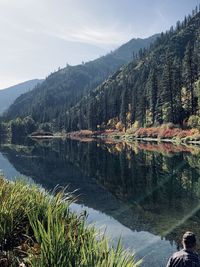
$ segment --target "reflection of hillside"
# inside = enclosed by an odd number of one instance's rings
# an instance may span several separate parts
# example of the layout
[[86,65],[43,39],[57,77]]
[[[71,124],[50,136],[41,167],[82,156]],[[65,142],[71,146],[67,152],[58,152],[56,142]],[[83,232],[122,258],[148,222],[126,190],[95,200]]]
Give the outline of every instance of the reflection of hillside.
[[113,145],[111,151],[117,153],[115,152],[120,152],[126,148],[126,149],[131,151],[131,150],[137,153],[138,153],[139,150],[142,150],[147,151],[160,153],[166,156],[173,156],[173,154],[180,153],[185,153],[187,152],[193,154],[199,154],[200,152],[200,148],[199,146],[189,145],[176,145],[172,143],[166,142],[156,143],[158,142],[143,142],[139,141],[141,142],[123,142],[113,143]]
[[[101,145],[95,142],[87,143],[81,143],[69,140],[65,142],[59,140],[51,142],[47,141],[40,143],[34,143],[29,146],[2,146],[1,151],[5,152],[8,159],[20,173],[33,178],[36,182],[41,184],[50,189],[56,186],[57,184],[64,185],[70,184],[70,191],[79,188],[80,197],[79,202],[110,215],[131,229],[139,231],[143,230],[147,230],[152,233],[161,235],[167,235],[170,240],[175,240],[173,227],[177,226],[182,218],[187,218],[187,216],[198,205],[199,187],[199,176],[198,171],[189,164],[189,154],[177,153],[174,156],[166,157],[159,153],[154,153],[147,151],[138,150],[137,152],[124,145],[120,148],[112,145]],[[199,217],[196,216],[188,222],[186,222],[185,228],[190,227],[195,227],[195,221],[199,222]],[[176,229],[176,233],[179,233],[180,228]]]

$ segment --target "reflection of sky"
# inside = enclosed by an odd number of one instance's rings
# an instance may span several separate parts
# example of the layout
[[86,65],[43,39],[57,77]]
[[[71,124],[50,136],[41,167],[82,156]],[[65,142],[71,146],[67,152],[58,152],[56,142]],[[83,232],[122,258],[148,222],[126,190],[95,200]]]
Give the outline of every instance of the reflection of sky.
[[6,157],[7,156],[4,156],[1,152],[0,155],[0,172],[2,172],[7,179],[12,179],[13,177],[17,177],[22,176],[9,162]]
[[123,245],[124,244],[127,249],[130,249],[136,253],[137,258],[144,258],[143,261],[142,267],[150,267],[148,266],[157,267],[162,267],[166,266],[167,259],[176,249],[175,245],[172,246],[168,240],[162,239],[158,236],[152,234],[146,231],[136,232],[138,231],[133,231],[123,225],[116,220],[109,216],[105,214],[91,208],[81,205],[75,203],[71,205],[72,210],[78,213],[82,212],[84,209],[88,215],[88,223],[95,223],[96,228],[99,229],[106,230],[107,234],[112,240],[116,242],[121,235]]
[[3,173],[5,177],[9,180],[12,180],[17,177],[21,177],[25,178],[25,176],[23,175],[14,168],[12,164],[11,165],[9,161],[4,154],[0,153],[0,173]]

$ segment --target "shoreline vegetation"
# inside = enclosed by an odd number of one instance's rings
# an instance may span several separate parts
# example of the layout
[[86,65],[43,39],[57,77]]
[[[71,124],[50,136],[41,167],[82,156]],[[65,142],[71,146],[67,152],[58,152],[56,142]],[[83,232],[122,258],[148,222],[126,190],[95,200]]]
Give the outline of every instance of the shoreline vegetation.
[[87,142],[90,142],[96,140],[102,140],[107,143],[116,144],[114,143],[124,142],[131,145],[131,144],[138,143],[155,144],[156,146],[164,144],[170,144],[176,146],[181,146],[183,150],[188,146],[200,147],[200,132],[197,128],[192,129],[188,129],[184,130],[180,128],[176,128],[170,124],[166,124],[159,127],[155,127],[143,128],[145,127],[137,128],[131,128],[126,131],[122,130],[111,129],[94,131],[88,130],[83,130],[66,133],[60,132],[52,134],[36,132],[28,136],[34,139],[49,139],[60,138],[64,139],[68,138],[72,140]]
[[196,145],[200,145],[200,131],[197,129],[188,129],[184,130],[180,128],[176,128],[170,125],[171,124],[167,124],[159,127],[155,127],[143,128],[145,127],[137,128],[133,128],[126,130],[128,131],[110,130],[98,131],[82,130],[69,133],[66,134],[66,137],[77,140],[88,140],[98,138],[116,141],[123,141],[131,143],[137,141],[151,142],[160,143],[172,143],[178,145],[180,144],[183,145],[191,144]]
[[43,266],[60,267],[87,267],[91,266],[102,267],[108,266],[109,267],[135,267],[140,265],[141,261],[136,262],[133,255],[123,249],[120,240],[116,247],[110,245],[104,234],[100,234],[94,227],[86,224],[86,213],[78,215],[70,210],[70,205],[74,200],[71,194],[67,193],[65,189],[59,188],[55,188],[53,195],[33,184],[28,184],[20,179],[13,182],[6,180],[1,174],[0,179],[0,267],[45,267]]

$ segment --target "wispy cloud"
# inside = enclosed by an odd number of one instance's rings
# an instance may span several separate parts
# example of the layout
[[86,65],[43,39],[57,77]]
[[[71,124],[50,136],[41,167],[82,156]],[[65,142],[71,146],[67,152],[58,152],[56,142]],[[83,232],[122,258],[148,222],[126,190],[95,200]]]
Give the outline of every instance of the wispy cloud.
[[9,81],[16,81],[16,77],[22,80],[28,77],[32,78],[37,77],[44,77],[51,71],[59,66],[64,66],[67,62],[70,64],[76,64],[93,59],[107,52],[134,37],[146,37],[166,29],[188,12],[188,8],[194,7],[194,3],[200,0],[168,0],[164,1],[156,0],[152,0],[150,5],[148,0],[139,1],[135,0],[103,0],[99,1],[89,0],[61,0],[57,1],[53,0],[16,0],[0,0],[0,57],[1,59],[0,72],[2,76],[0,85],[9,82],[6,76],[11,77]]
[[157,21],[161,24],[166,25],[168,25],[170,22],[169,18],[168,20],[165,14],[160,10],[162,9],[156,8],[155,11],[157,17]]
[[121,32],[115,31],[111,29],[104,29],[88,27],[83,27],[79,29],[69,29],[65,31],[62,31],[58,30],[53,32],[51,31],[45,31],[44,29],[43,33],[56,38],[59,38],[66,41],[73,41],[91,44],[100,45],[116,45],[121,43],[129,39],[131,35],[130,32]]

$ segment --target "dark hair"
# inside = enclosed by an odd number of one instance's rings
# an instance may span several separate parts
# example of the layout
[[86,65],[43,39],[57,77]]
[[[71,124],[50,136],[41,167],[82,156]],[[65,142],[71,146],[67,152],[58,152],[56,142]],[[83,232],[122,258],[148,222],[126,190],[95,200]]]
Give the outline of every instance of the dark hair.
[[182,240],[184,245],[185,245],[186,248],[193,248],[196,244],[196,237],[194,233],[189,231],[187,231],[183,236]]

